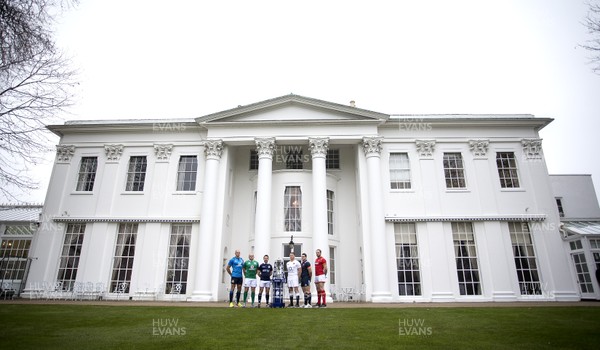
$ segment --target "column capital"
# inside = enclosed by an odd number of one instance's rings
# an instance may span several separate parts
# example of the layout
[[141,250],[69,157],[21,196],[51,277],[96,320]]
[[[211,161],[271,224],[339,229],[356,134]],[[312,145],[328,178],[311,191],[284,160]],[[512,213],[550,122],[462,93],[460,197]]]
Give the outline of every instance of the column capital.
[[329,142],[329,138],[327,137],[309,137],[309,147],[313,158],[318,157],[326,157],[328,149]]
[[480,139],[478,140],[469,140],[469,147],[474,157],[486,157],[489,146],[489,140]]
[[382,143],[383,137],[363,137],[362,145],[365,156],[369,157],[370,156],[380,156],[382,149]]
[[205,155],[207,159],[214,159],[218,160],[221,158],[223,147],[223,141],[220,139],[215,139],[211,140],[205,140],[203,143],[204,147]]
[[75,146],[73,145],[62,145],[60,144],[56,146],[56,158],[58,163],[69,163],[75,151]]
[[416,145],[418,154],[419,153],[420,158],[432,158],[435,147],[436,141],[434,140],[416,140]]
[[267,158],[272,159],[272,157],[275,152],[275,138],[270,137],[268,138],[255,138],[256,149],[257,151],[259,159],[260,158],[266,157]]
[[157,160],[158,161],[168,161],[170,157],[172,152],[173,146],[172,144],[154,144],[154,149]]
[[521,140],[521,144],[523,148],[523,152],[525,156],[526,159],[541,159],[542,143],[542,139],[537,138],[539,139],[523,139]]
[[123,152],[124,146],[121,144],[105,144],[104,146],[105,152],[107,159],[108,162],[118,162]]

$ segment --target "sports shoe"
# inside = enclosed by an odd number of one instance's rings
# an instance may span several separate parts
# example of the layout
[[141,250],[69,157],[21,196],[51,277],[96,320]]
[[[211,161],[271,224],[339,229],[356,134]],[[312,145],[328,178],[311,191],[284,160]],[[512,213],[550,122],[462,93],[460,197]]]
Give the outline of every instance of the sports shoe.
[[318,302],[316,305],[316,308],[320,308],[321,306],[320,302],[319,304]]
[[308,304],[303,307],[305,308],[312,308],[312,305],[310,304]]
[[242,307],[245,308],[246,308],[246,303],[244,303]]
[[240,302],[239,301],[237,306],[239,307],[243,307],[242,303]]
[[251,305],[252,308],[256,308],[256,306],[253,302]]
[[325,304],[323,304],[319,307],[321,308],[325,308],[328,306]]
[[297,303],[295,307],[297,308],[300,308],[300,305],[298,304]]
[[293,304],[289,304],[288,307],[288,308],[292,308],[295,306]]
[[230,302],[229,305],[230,308],[233,308],[234,307],[234,303],[232,302]]
[[261,308],[261,304],[260,303],[256,306],[259,308]]

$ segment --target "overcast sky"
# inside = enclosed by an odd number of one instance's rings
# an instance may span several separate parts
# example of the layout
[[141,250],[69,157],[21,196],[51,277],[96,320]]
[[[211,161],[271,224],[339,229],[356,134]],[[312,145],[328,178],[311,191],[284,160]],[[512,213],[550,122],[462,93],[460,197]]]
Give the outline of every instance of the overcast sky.
[[[56,31],[59,46],[70,55],[81,74],[76,106],[71,114],[62,116],[66,120],[154,118],[192,118],[291,93],[344,104],[354,99],[358,107],[390,114],[469,113],[523,113],[556,119],[541,132],[549,172],[555,174],[592,173],[598,194],[600,186],[600,76],[591,71],[588,52],[578,46],[590,38],[583,24],[588,7],[583,0],[363,1],[225,1],[81,0],[79,6],[63,15]],[[49,175],[39,175],[41,189],[23,197],[25,201],[43,202]],[[55,154],[48,154],[49,165],[38,167],[38,173],[48,173]]]

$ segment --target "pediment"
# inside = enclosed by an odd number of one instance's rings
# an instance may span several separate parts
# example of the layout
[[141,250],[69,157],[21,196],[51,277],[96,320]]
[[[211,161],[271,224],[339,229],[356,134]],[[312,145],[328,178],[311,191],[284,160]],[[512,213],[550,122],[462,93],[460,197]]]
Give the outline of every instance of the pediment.
[[275,123],[298,122],[310,123],[321,122],[372,122],[379,123],[387,120],[389,115],[353,107],[291,94],[231,109],[197,118],[196,121],[201,124],[233,124],[256,123]]

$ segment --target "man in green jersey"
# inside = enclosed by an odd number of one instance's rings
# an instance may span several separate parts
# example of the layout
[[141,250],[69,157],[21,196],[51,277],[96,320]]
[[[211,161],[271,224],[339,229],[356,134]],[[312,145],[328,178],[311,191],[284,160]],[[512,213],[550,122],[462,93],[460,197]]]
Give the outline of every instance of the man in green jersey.
[[249,256],[249,260],[246,261],[243,266],[243,272],[245,277],[244,284],[245,289],[244,292],[244,302],[243,307],[246,307],[246,303],[248,294],[248,289],[251,288],[251,295],[252,307],[254,307],[255,294],[255,290],[257,285],[257,280],[256,278],[259,265],[257,261],[254,260],[254,254],[250,252]]

